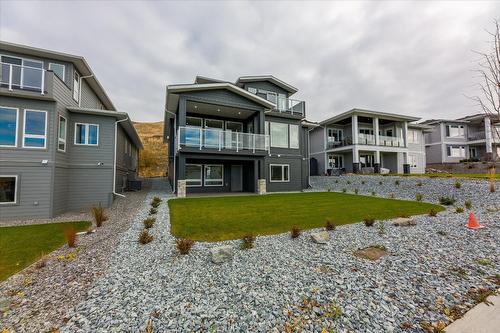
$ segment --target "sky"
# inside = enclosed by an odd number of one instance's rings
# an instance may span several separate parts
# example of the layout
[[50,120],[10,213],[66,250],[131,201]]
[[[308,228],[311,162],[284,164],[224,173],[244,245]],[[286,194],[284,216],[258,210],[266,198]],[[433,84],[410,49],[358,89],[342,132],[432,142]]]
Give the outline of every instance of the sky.
[[485,51],[489,48],[487,29],[492,30],[494,18],[500,19],[500,2],[407,2],[399,1],[377,2],[304,2],[224,1],[220,2],[114,1],[0,1],[0,40],[84,56],[117,108],[128,113],[135,121],[159,121],[163,119],[166,85],[193,82],[196,74],[234,82],[239,76],[271,74],[299,89],[293,98],[305,101],[308,120],[319,121],[355,107],[432,118],[454,118],[481,111],[466,96],[477,94],[475,73],[478,58],[472,50]]

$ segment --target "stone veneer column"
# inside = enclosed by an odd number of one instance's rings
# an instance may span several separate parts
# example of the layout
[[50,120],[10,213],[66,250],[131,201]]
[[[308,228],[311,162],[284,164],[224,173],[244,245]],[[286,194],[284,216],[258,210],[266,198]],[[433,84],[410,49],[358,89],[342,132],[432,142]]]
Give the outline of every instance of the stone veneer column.
[[266,179],[258,179],[258,194],[261,195],[266,194]]
[[177,185],[177,197],[182,198],[186,197],[186,180],[178,180]]

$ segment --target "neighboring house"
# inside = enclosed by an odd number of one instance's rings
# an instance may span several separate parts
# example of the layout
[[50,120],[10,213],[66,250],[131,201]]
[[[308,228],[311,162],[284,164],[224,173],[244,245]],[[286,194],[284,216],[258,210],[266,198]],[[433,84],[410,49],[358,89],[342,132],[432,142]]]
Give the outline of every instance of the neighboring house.
[[0,41],[0,219],[39,218],[50,218],[67,211],[86,209],[93,205],[101,204],[106,207],[112,203],[114,192],[123,192],[127,179],[134,179],[137,171],[138,150],[143,147],[126,113],[118,112],[83,57]]
[[198,76],[193,84],[169,85],[167,89],[165,121],[165,139],[169,144],[169,176],[178,196],[182,197],[189,193],[238,192],[255,192],[260,194],[277,191],[299,191],[308,187],[308,129],[312,124],[305,122],[305,102],[289,99],[298,89],[272,76],[249,76],[241,77],[234,83]]
[[453,120],[440,119],[428,120],[422,123],[433,128],[432,132],[427,134],[425,138],[427,157],[427,164],[459,163],[462,160],[485,160],[498,159],[500,156],[500,122],[493,117],[489,117],[484,114],[477,114]]
[[413,123],[421,118],[361,109],[353,109],[320,122],[320,126],[311,131],[310,135],[311,157],[311,174],[316,175],[337,173],[341,171],[359,173],[379,173],[382,167],[393,173],[424,173],[426,164],[423,133],[429,129],[425,126]]

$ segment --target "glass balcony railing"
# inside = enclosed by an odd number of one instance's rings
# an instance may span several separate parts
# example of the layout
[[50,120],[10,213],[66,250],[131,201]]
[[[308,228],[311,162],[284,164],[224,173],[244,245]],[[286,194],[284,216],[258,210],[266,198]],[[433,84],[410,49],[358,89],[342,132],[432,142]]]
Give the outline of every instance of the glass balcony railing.
[[276,110],[276,111],[289,113],[293,115],[304,115],[305,113],[305,105],[304,101],[296,100],[291,99],[282,97],[277,97]]
[[398,147],[404,147],[404,142],[403,138],[390,136],[379,136],[379,145],[383,146]]
[[45,69],[27,66],[24,66],[2,62],[1,64],[0,79],[0,84],[2,87],[6,87],[10,90],[19,89],[35,91],[45,94]]
[[180,149],[183,147],[197,148],[201,150],[205,149],[228,150],[233,150],[237,152],[245,150],[254,152],[259,151],[269,151],[269,136],[261,134],[245,133],[208,128],[192,127],[187,126],[178,128],[177,143],[177,148]]

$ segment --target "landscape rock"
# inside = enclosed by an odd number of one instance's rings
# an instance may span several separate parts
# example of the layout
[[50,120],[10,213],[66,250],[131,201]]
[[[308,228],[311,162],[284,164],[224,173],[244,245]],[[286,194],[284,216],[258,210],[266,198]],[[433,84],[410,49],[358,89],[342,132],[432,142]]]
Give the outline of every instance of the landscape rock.
[[319,231],[321,232],[316,232],[311,234],[311,237],[314,242],[320,244],[325,244],[329,241],[330,237],[330,234],[326,231]]
[[213,247],[215,248],[210,249],[211,257],[212,262],[217,264],[226,262],[232,260],[233,256],[233,250],[232,246],[228,245],[224,245],[226,246]]
[[414,218],[406,218],[400,217],[393,220],[393,225],[396,226],[414,226],[417,224]]
[[8,311],[10,308],[10,303],[9,299],[5,298],[0,298],[0,313],[2,313]]

